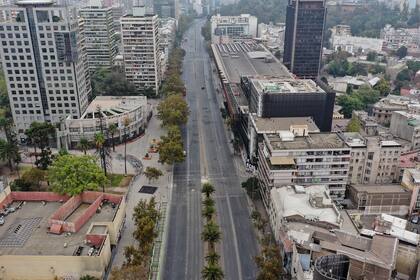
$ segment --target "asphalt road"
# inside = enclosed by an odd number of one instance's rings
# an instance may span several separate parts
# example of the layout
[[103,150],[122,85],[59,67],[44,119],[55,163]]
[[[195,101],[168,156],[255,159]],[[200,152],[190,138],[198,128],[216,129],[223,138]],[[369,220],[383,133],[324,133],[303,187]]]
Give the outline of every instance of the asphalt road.
[[201,32],[202,21],[196,20],[193,25],[186,33],[187,41],[182,45],[186,51],[183,69],[183,77],[187,90],[187,99],[190,109],[190,115],[188,123],[183,131],[187,157],[185,162],[175,165],[174,172],[174,183],[169,221],[168,236],[164,267],[164,279],[201,279],[201,270],[204,264],[204,250],[201,238],[202,223],[201,212],[201,180],[209,180],[216,188],[216,201],[218,222],[222,231],[221,254],[225,278],[231,280],[256,279],[256,268],[253,257],[257,254],[257,246],[256,237],[249,216],[249,211],[246,196],[240,186],[240,182],[235,166],[233,157],[225,131],[211,76],[210,59],[206,52]]

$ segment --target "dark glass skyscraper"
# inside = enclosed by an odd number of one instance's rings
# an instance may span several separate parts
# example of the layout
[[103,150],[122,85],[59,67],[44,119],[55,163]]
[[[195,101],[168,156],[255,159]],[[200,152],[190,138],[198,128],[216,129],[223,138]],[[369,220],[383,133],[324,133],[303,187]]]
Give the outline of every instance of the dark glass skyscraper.
[[316,78],[319,73],[320,64],[322,53],[322,46],[325,20],[326,16],[326,9],[325,0],[289,0],[289,4],[287,8],[286,21],[286,25],[283,62],[287,66],[289,70],[297,76],[303,78]]

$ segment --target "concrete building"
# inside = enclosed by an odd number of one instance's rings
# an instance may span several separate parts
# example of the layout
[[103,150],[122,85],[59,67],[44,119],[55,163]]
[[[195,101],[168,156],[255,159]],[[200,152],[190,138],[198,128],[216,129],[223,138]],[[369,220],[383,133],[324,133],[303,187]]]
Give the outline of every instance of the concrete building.
[[420,170],[416,168],[414,169],[408,169],[404,170],[402,181],[401,185],[412,192],[412,197],[410,203],[410,214],[413,213],[419,213],[420,211],[420,191],[419,193],[420,185]]
[[249,101],[249,111],[256,114],[259,117],[312,117],[318,127],[321,131],[326,132],[331,130],[332,117],[334,108],[335,93],[330,91],[326,87],[322,88],[315,82],[308,79],[304,79],[261,77],[241,77],[241,86],[245,95]]
[[393,111],[390,124],[390,131],[393,135],[411,142],[411,149],[420,149],[420,115],[415,113],[408,112],[402,111]]
[[386,25],[382,30],[380,36],[384,41],[384,47],[389,50],[396,50],[402,46],[404,46],[410,49],[414,48],[415,49],[420,47],[420,28],[405,29],[403,28],[395,28],[390,25]]
[[85,38],[85,43],[89,68],[92,73],[99,68],[110,68],[114,63],[115,56],[117,55],[117,50],[116,33],[114,27],[112,8],[102,7],[100,3],[95,3],[95,1],[91,1],[91,6],[85,7],[79,10],[79,14],[81,21],[81,29]]
[[352,201],[352,205],[355,209],[362,210],[368,208],[368,212],[399,213],[397,214],[405,215],[409,213],[409,207],[412,195],[412,192],[399,185],[391,184],[393,185],[384,185],[349,185],[349,197]]
[[126,78],[140,90],[151,88],[158,94],[159,87],[161,83],[162,72],[161,67],[161,55],[159,39],[159,19],[157,15],[147,14],[144,7],[134,7],[132,14],[124,15],[121,19],[122,41],[122,53],[124,57],[124,63]]
[[400,96],[393,95],[389,95],[376,103],[372,107],[372,116],[376,119],[379,124],[384,125],[390,125],[392,114],[392,112],[397,111],[408,111],[408,105],[417,103],[408,98]]
[[368,136],[364,137],[357,133],[344,133],[339,135],[350,149],[351,147],[351,158],[349,164],[349,182],[352,184],[381,184],[396,183],[399,178],[399,159],[402,152],[401,144],[392,140],[383,140],[378,136]]
[[325,0],[289,0],[289,5],[287,6],[286,19],[286,26],[283,62],[290,71],[297,76],[303,78],[318,78],[322,55],[324,30],[325,26],[326,10]]
[[339,35],[333,34],[330,39],[330,45],[332,49],[336,51],[340,50],[348,52],[353,55],[359,53],[366,54],[371,51],[377,52],[381,52],[384,44],[384,40],[382,39],[363,37],[344,35]]
[[258,24],[258,39],[260,39],[267,48],[271,51],[278,51],[283,52],[284,48],[284,43],[285,25],[284,23],[280,23],[276,24],[271,23],[269,24],[262,23]]
[[161,25],[159,28],[160,44],[161,60],[161,64],[162,76],[163,78],[165,71],[166,73],[168,58],[169,60],[169,55],[174,46],[175,42],[176,32],[177,27],[176,26],[176,20],[173,18],[165,18],[160,21]]
[[210,20],[211,24],[211,29],[212,43],[230,43],[232,39],[239,38],[256,38],[258,29],[257,18],[248,14],[242,14],[238,16],[222,16],[219,14],[212,16]]
[[264,134],[264,138],[263,142],[259,144],[258,176],[262,183],[261,192],[264,204],[268,206],[271,188],[295,184],[304,186],[317,185],[325,185],[329,188],[331,197],[335,200],[340,201],[344,199],[345,192],[348,181],[348,176],[350,157],[350,148],[346,146],[345,142],[335,133],[308,133],[308,129],[304,127],[292,128],[292,131],[282,131],[276,134]]
[[[150,111],[146,96],[128,96],[124,97],[98,96],[91,103],[81,118],[75,119],[69,117],[64,121],[64,126],[57,134],[58,138],[63,142],[59,145],[69,148],[75,148],[79,142],[81,138],[85,138],[92,142],[96,133],[101,132],[101,128],[110,140],[111,138],[116,143],[121,143],[125,137],[130,139],[144,133]],[[113,136],[108,134],[108,130],[111,125],[117,126],[117,131]],[[125,126],[126,119],[129,121],[129,125]]]
[[73,279],[78,279],[82,276],[87,275],[102,278],[111,260],[111,248],[117,245],[125,219],[125,199],[121,196],[98,192],[85,192],[79,195],[71,197],[48,192],[12,192],[7,188],[0,193],[0,209],[5,210],[11,207],[15,208],[14,212],[4,217],[5,223],[0,229],[0,261],[1,265],[0,276],[3,280],[22,279],[52,279],[56,278]]
[[0,6],[0,11],[5,17],[0,23],[0,56],[2,61],[13,118],[18,133],[23,137],[24,132],[33,121],[58,123],[69,115],[73,118],[79,118],[84,112],[88,105],[88,97],[91,91],[89,75],[86,65],[86,55],[84,51],[84,39],[80,33],[77,16],[72,8],[65,6],[57,6],[51,0],[39,1],[18,1],[15,6]]

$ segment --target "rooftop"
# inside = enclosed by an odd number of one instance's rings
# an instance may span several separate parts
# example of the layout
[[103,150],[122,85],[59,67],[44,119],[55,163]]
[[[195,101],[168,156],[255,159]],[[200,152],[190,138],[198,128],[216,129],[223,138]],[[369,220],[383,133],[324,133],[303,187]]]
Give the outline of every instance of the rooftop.
[[344,141],[335,133],[311,133],[307,136],[300,136],[296,137],[291,141],[283,141],[279,134],[265,134],[266,138],[273,149],[274,150],[294,150],[327,149],[337,149],[346,148]]
[[52,5],[56,2],[53,0],[21,0],[16,2],[17,5]]
[[271,189],[271,196],[272,202],[279,219],[288,218],[292,218],[298,216],[312,222],[324,222],[339,227],[342,221],[340,213],[329,196],[329,192],[328,187],[321,185],[316,185],[307,187],[297,186],[288,186]]
[[[285,66],[276,59],[262,44],[258,44],[252,40],[235,43],[223,44],[213,44],[212,46],[213,52],[216,58],[216,62],[219,69],[226,78],[229,83],[240,83],[240,76],[256,76],[260,75],[265,76],[271,76],[287,78],[292,78],[292,76]],[[249,53],[251,53],[251,56],[256,58],[250,58]]]
[[89,105],[87,109],[81,118],[82,119],[92,119],[99,118],[98,111],[98,106],[102,113],[103,117],[117,116],[124,113],[132,111],[140,107],[147,105],[147,97],[143,96],[125,96],[121,97],[107,96],[97,96]]
[[351,189],[352,188],[359,192],[374,193],[407,193],[408,191],[400,185],[394,184],[390,184],[386,185],[351,185]]
[[[0,255],[58,255],[71,256],[80,246],[84,248],[81,255],[87,255],[90,248],[90,246],[84,243],[86,234],[92,222],[108,222],[112,221],[117,209],[112,208],[110,204],[104,205],[99,213],[95,213],[83,226],[77,233],[64,233],[60,235],[49,233],[49,224],[48,226],[49,217],[61,207],[64,203],[56,202],[47,202],[44,204],[40,201],[33,202],[25,201],[21,208],[10,214],[5,217],[5,224],[0,227]],[[77,217],[81,215],[88,205],[83,203],[65,220],[68,221],[74,221]],[[12,207],[17,207],[21,202],[17,201],[12,203]]]
[[293,93],[325,93],[325,91],[320,88],[313,80],[308,80],[285,78],[280,79],[276,78],[275,79],[271,78],[263,77],[261,78],[251,78],[250,80],[257,92],[262,93],[270,94]]
[[259,117],[254,114],[251,115],[251,120],[256,128],[258,133],[275,133],[280,131],[289,130],[292,125],[306,125],[309,132],[320,132],[319,129],[311,117],[301,117],[279,118],[263,118]]

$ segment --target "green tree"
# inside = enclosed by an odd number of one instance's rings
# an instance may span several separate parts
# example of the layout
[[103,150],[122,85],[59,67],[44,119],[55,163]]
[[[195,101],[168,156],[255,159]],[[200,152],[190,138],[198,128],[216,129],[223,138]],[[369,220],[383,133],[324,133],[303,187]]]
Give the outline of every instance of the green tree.
[[211,265],[209,264],[204,267],[201,274],[202,274],[202,276],[203,280],[220,280],[224,279],[224,274],[220,266],[218,265]]
[[110,124],[108,128],[108,132],[110,136],[112,144],[113,151],[115,152],[115,141],[114,137],[118,130],[118,128],[116,124]]
[[337,98],[337,101],[338,105],[342,106],[341,112],[346,118],[350,118],[352,114],[353,111],[357,110],[361,110],[365,107],[363,103],[357,96],[353,96],[352,94],[349,95],[345,94],[347,95],[342,95]]
[[260,182],[258,178],[254,176],[249,178],[246,181],[241,183],[242,188],[244,188],[249,196],[253,197],[256,192],[258,191],[260,184]]
[[185,156],[181,134],[179,127],[175,126],[168,127],[168,132],[167,136],[161,136],[161,142],[159,146],[159,162],[162,163],[171,164],[181,162],[185,160]]
[[276,280],[280,279],[282,271],[282,267],[280,250],[278,246],[272,242],[268,244],[265,240],[260,255],[255,258],[256,263],[259,270],[259,274],[257,276],[257,280]]
[[407,56],[407,48],[405,46],[401,46],[396,52],[396,54],[399,58],[400,59],[401,59]]
[[120,267],[122,268],[112,270],[110,279],[113,280],[139,280],[148,279],[149,269],[150,268],[145,265],[129,265],[125,266]]
[[14,164],[19,163],[21,159],[18,147],[17,145],[13,143],[9,143],[9,142],[3,139],[0,139],[0,157],[3,161],[7,161],[10,170],[13,170],[14,166]]
[[157,168],[153,167],[147,167],[144,172],[145,177],[149,180],[149,183],[152,180],[156,180],[163,175],[163,172]]
[[38,168],[31,168],[23,173],[21,179],[29,183],[31,186],[35,187],[36,190],[39,191],[41,190],[41,182],[45,180],[46,176],[46,172],[45,171]]
[[189,111],[188,105],[182,96],[177,94],[167,96],[164,100],[160,102],[157,108],[158,112],[157,116],[162,122],[163,126],[181,125],[186,123],[188,119]]
[[105,68],[99,68],[92,76],[92,91],[93,97],[102,95],[121,96],[140,95],[136,88],[133,84],[126,80],[124,73],[117,68],[114,68],[110,70]]
[[106,177],[107,175],[108,158],[110,157],[109,151],[106,146],[106,141],[104,136],[103,133],[99,132],[100,133],[96,133],[94,137],[94,141],[97,153],[99,156],[101,162],[101,166],[105,174]]
[[77,143],[77,148],[82,151],[83,151],[84,155],[86,155],[87,151],[91,146],[91,144],[87,138],[83,137],[81,138],[80,139],[78,145]]
[[359,119],[356,117],[352,117],[352,118],[349,122],[346,128],[346,131],[349,132],[359,132],[361,128],[361,125]]
[[11,182],[10,186],[12,191],[21,191],[25,192],[28,191],[32,191],[32,187],[31,183],[26,181],[21,178],[18,178]]
[[209,252],[214,252],[215,247],[215,243],[219,242],[221,238],[221,233],[219,227],[215,222],[211,221],[207,223],[204,226],[202,233],[202,240],[208,243],[209,248]]
[[43,170],[47,170],[47,169],[51,164],[53,160],[52,157],[52,153],[49,147],[44,147],[46,148],[41,149],[41,153],[40,153],[35,162],[35,165],[39,168]]
[[220,258],[220,256],[215,252],[211,252],[213,253],[209,253],[205,258],[208,264],[211,265],[218,265]]
[[123,122],[124,128],[124,164],[124,171],[126,175],[127,173],[127,143],[129,136],[129,127],[131,122],[130,118],[126,117]]
[[202,186],[202,193],[208,198],[215,192],[215,188],[214,187],[211,183],[207,182],[205,182]]
[[381,78],[381,80],[374,86],[374,90],[375,89],[379,91],[381,96],[387,96],[391,91],[391,86],[389,82],[383,78]]
[[215,202],[213,198],[211,197],[205,197],[205,199],[203,201],[203,205],[206,207],[215,206]]
[[[46,169],[51,162],[51,152],[48,147],[49,147],[49,143],[50,139],[55,137],[56,130],[54,126],[50,123],[44,122],[43,123],[37,122],[33,122],[30,126],[25,132],[25,133],[29,140],[34,146],[35,158],[35,164],[42,167]],[[38,159],[37,147],[41,150],[41,159]]]
[[351,76],[355,76],[359,75],[366,76],[368,75],[368,73],[366,69],[362,64],[358,63],[351,63],[348,68],[346,72],[346,74]]
[[204,206],[202,212],[202,216],[206,218],[207,221],[210,221],[212,218],[214,214],[215,216],[216,210],[214,206]]
[[59,156],[50,167],[48,175],[48,179],[51,185],[51,189],[55,192],[62,194],[75,195],[79,194],[87,190],[97,190],[100,186],[104,186],[108,183],[108,179],[96,163],[95,157],[89,156],[82,156],[66,155],[64,156]]
[[372,61],[372,62],[376,61],[377,55],[378,55],[375,51],[371,51],[367,53],[367,61]]
[[407,61],[407,65],[408,69],[412,72],[410,73],[417,73],[420,69],[420,61]]

